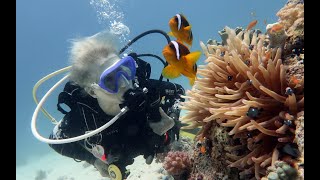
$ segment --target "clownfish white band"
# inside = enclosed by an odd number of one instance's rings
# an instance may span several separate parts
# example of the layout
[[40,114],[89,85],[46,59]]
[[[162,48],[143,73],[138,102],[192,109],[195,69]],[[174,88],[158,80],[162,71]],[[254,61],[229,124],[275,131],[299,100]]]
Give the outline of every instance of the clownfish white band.
[[175,41],[171,41],[171,42],[174,46],[175,47],[177,60],[179,60],[180,59],[179,46],[177,42]]
[[178,30],[180,30],[181,26],[182,22],[181,24],[181,18],[180,14],[176,14],[176,15],[178,19]]

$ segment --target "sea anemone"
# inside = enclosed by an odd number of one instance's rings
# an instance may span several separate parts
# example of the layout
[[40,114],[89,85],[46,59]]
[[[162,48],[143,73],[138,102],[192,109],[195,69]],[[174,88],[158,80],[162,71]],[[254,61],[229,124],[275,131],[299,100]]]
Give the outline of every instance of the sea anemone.
[[[228,168],[236,168],[240,171],[240,178],[247,178],[254,177],[257,179],[267,175],[267,168],[274,165],[276,161],[282,160],[288,163],[295,161],[301,154],[291,154],[283,150],[285,146],[293,151],[297,149],[294,144],[296,127],[295,122],[298,113],[304,110],[303,80],[299,81],[299,85],[293,85],[288,82],[286,78],[286,71],[287,67],[282,63],[282,48],[268,48],[268,46],[265,35],[254,33],[251,38],[248,31],[243,31],[236,33],[234,29],[225,26],[225,30],[228,36],[227,44],[223,46],[206,46],[201,42],[201,46],[208,59],[204,60],[207,64],[199,67],[198,71],[198,75],[203,76],[197,79],[193,88],[186,93],[186,102],[181,104],[181,108],[187,111],[186,115],[181,118],[182,121],[190,124],[187,128],[192,128],[200,126],[204,126],[210,122],[215,121],[213,125],[227,128],[228,134],[233,140],[231,146],[225,145],[224,150],[227,156]],[[199,131],[204,132],[208,133],[208,131]]]

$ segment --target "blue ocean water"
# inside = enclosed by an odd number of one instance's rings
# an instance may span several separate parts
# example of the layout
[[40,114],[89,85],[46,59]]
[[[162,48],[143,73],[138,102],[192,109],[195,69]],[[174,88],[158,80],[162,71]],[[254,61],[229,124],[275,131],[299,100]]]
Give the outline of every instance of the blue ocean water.
[[[120,34],[119,38],[123,45],[128,41],[143,32],[153,29],[159,29],[169,33],[168,20],[178,13],[183,13],[187,18],[192,26],[194,39],[191,51],[201,50],[199,43],[201,41],[205,42],[209,39],[220,39],[218,32],[226,26],[233,28],[240,26],[245,28],[251,21],[257,19],[258,23],[256,27],[265,32],[265,23],[272,23],[277,21],[276,12],[285,5],[285,0],[272,1],[268,0],[226,0],[176,1],[164,0],[160,1],[140,0],[96,0],[80,1],[76,0],[60,1],[38,0],[17,0],[16,11],[16,100],[16,166],[22,166],[35,159],[53,151],[48,145],[36,139],[31,132],[30,123],[36,105],[33,100],[32,89],[36,82],[46,75],[69,65],[68,59],[69,55],[70,40],[76,37],[89,36],[105,29],[110,29]],[[166,44],[165,38],[157,33],[145,37],[133,44],[129,50],[139,53],[150,53],[162,56],[162,49]],[[56,110],[57,96],[62,86],[52,94],[44,106],[58,121],[63,116]],[[44,137],[48,136],[53,126],[43,114],[39,114],[38,121],[38,130]],[[152,78],[159,78],[163,65],[152,57],[145,60],[152,62]],[[63,76],[58,77],[44,83],[38,90],[38,98],[42,97],[53,84]],[[184,77],[180,77],[171,81],[179,83],[187,90],[191,88],[188,79]],[[204,64],[205,56],[203,54],[197,64]]]

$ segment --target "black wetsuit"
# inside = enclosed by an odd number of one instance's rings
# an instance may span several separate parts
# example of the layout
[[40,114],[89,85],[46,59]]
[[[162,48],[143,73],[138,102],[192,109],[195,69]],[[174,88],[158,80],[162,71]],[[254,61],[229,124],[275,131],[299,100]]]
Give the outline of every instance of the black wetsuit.
[[[160,121],[161,116],[153,116],[149,109],[145,108],[139,111],[129,111],[109,127],[100,133],[87,139],[76,142],[63,144],[49,144],[55,151],[65,156],[93,164],[97,158],[84,147],[93,147],[90,145],[99,145],[103,146],[107,160],[114,164],[118,165],[121,170],[125,170],[125,166],[133,163],[133,158],[139,155],[144,155],[145,159],[149,155],[153,155],[163,151],[164,147],[179,137],[180,124],[179,119],[180,110],[177,105],[177,102],[185,100],[179,96],[185,94],[183,87],[181,85],[169,82],[149,79],[139,83],[140,88],[147,87],[149,93],[146,94],[149,99],[154,99],[159,96],[161,101],[160,105],[167,114],[175,119],[175,126],[169,130],[166,134],[159,136],[153,132],[148,123],[151,121],[155,122]],[[59,94],[58,110],[65,114],[63,119],[60,124],[56,126],[53,132],[50,136],[50,139],[63,139],[83,135],[85,132],[94,130],[100,127],[114,117],[105,114],[98,104],[97,100],[89,95],[81,88],[72,82],[68,82],[65,86],[64,91]],[[59,106],[63,103],[67,104],[71,109],[70,113]],[[116,160],[110,160],[111,156],[120,158]],[[160,111],[157,107],[154,111]],[[155,119],[151,116],[159,118]]]

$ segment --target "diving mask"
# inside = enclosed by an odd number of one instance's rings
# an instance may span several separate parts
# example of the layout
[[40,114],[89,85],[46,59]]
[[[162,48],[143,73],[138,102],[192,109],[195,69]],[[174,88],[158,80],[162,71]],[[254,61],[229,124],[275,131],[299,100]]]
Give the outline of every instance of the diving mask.
[[134,79],[136,71],[135,61],[131,56],[127,56],[118,61],[111,66],[105,70],[103,72],[100,77],[99,83],[98,84],[100,87],[108,92],[113,94],[118,92],[119,88],[120,78],[125,78],[129,81]]

